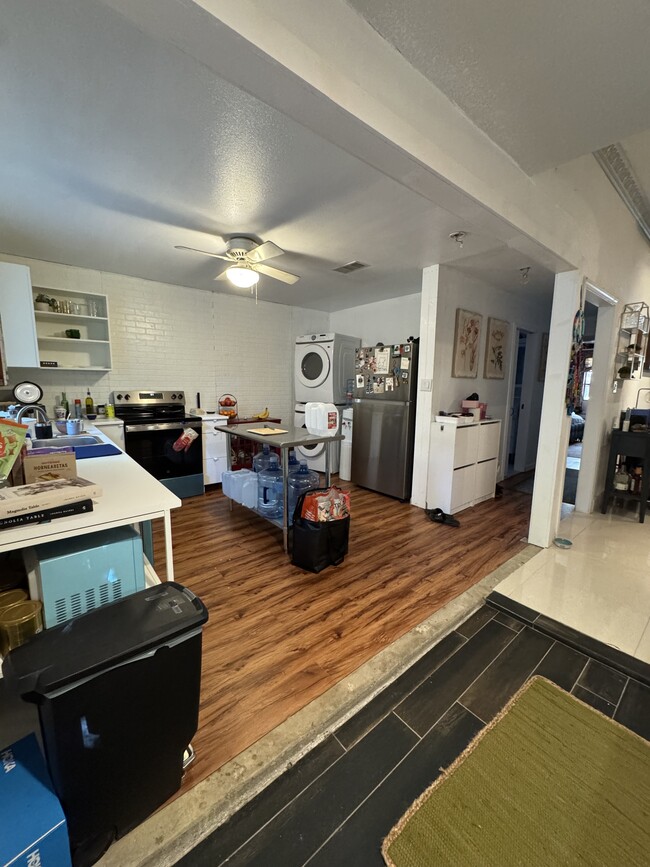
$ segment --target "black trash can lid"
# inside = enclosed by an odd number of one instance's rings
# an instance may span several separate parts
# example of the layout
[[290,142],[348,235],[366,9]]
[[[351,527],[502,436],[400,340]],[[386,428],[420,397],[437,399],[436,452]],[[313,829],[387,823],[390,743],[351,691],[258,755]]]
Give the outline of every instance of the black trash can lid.
[[18,692],[23,698],[34,701],[79,679],[91,676],[177,639],[203,625],[208,620],[208,611],[199,598],[176,582],[166,582],[130,595],[42,632],[8,654],[3,662],[3,673],[8,687]]

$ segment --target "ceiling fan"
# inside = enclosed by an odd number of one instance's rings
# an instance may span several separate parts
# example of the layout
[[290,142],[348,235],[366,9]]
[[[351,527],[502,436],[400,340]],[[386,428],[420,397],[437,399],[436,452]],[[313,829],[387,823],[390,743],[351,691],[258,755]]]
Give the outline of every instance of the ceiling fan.
[[227,240],[225,253],[219,254],[179,245],[175,246],[175,249],[191,251],[223,260],[230,263],[214,280],[227,280],[237,287],[244,288],[253,288],[257,283],[261,274],[289,284],[296,283],[299,277],[288,272],[264,264],[266,260],[280,255],[284,253],[282,249],[270,241],[259,244],[251,238],[240,236],[236,236]]

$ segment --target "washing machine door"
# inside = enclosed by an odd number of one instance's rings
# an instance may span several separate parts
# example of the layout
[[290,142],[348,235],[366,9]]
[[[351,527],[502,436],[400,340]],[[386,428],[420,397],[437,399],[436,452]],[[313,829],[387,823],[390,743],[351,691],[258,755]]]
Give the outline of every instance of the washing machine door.
[[296,372],[296,379],[303,386],[309,388],[317,388],[327,381],[331,370],[331,362],[329,354],[324,347],[318,344],[297,345]]
[[326,447],[326,443],[323,442],[309,445],[300,445],[295,448],[297,460],[311,459],[319,457],[325,453]]
[[[299,461],[301,460],[315,458],[325,453],[326,443],[317,443],[308,445],[300,445],[295,447],[296,456]],[[305,420],[305,415],[304,410],[294,412],[294,427],[299,428],[306,429]]]

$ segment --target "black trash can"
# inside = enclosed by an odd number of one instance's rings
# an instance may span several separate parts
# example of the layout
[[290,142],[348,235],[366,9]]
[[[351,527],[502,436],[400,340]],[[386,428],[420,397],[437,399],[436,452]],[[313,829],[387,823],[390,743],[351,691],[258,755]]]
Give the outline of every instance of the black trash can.
[[93,865],[112,842],[140,823],[180,787],[184,752],[197,729],[200,687],[202,627],[208,618],[207,609],[195,594],[178,584],[169,582],[136,593],[43,632],[8,654],[2,667],[7,686],[38,706],[44,747],[52,780],[66,816],[74,865]]

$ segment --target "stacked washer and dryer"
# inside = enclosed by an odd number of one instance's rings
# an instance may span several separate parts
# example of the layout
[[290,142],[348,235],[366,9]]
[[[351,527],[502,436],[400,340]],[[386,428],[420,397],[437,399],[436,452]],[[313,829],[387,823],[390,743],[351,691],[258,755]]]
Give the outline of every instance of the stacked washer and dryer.
[[[301,335],[296,339],[295,352],[295,404],[294,427],[305,427],[305,404],[309,402],[334,403],[339,409],[340,419],[347,404],[347,391],[348,381],[354,378],[356,354],[362,342],[359,338],[333,333]],[[296,455],[299,461],[306,461],[310,469],[319,472],[325,472],[325,443],[296,448]],[[340,442],[337,442],[332,449],[330,469],[332,473],[339,473]]]

